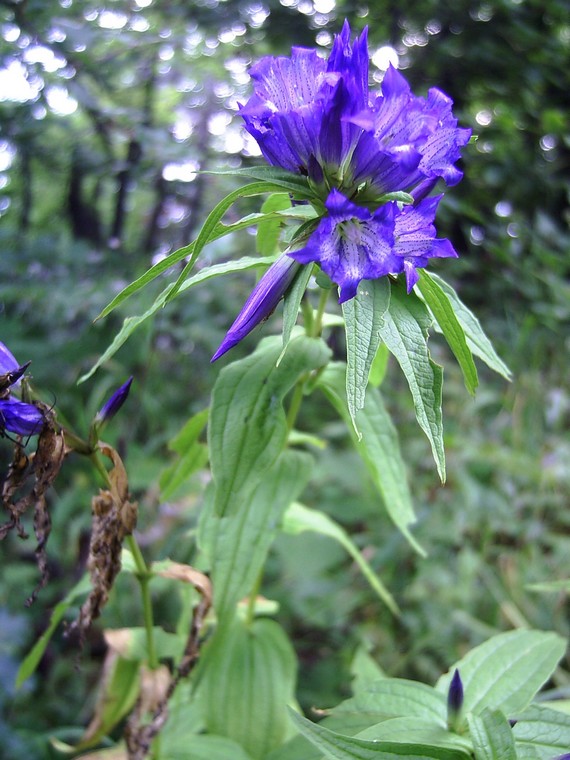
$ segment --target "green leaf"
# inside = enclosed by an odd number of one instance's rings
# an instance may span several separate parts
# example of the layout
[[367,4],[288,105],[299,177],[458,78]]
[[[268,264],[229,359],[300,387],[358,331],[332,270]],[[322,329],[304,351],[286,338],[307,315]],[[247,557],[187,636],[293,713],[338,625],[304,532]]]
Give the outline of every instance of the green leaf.
[[300,732],[329,758],[336,760],[398,760],[403,757],[409,760],[422,760],[427,757],[436,760],[462,760],[469,757],[469,753],[461,748],[450,749],[437,746],[404,742],[382,741],[369,741],[355,737],[345,736],[329,730],[317,724],[312,723],[291,710],[290,715],[293,721]]
[[380,392],[374,388],[370,388],[366,398],[364,408],[358,412],[357,422],[362,436],[359,440],[351,422],[346,400],[345,381],[345,365],[341,363],[330,364],[319,378],[318,385],[344,420],[351,434],[355,447],[365,464],[377,489],[381,495],[388,514],[394,523],[418,553],[426,555],[408,529],[416,520],[407,479],[407,473],[400,449],[398,434],[384,405]]
[[472,740],[475,760],[517,760],[517,755],[513,733],[508,721],[503,713],[485,708],[480,715],[471,713],[467,715],[470,735]]
[[161,755],[169,760],[251,760],[251,758],[239,744],[229,738],[212,735],[204,735],[188,732],[179,734],[173,739],[169,737],[166,729],[160,733],[160,745]]
[[189,260],[182,271],[169,294],[167,302],[173,299],[177,295],[193,266],[206,244],[215,238],[217,226],[222,218],[235,201],[243,197],[249,197],[271,192],[275,189],[274,184],[265,182],[255,182],[248,185],[241,187],[230,193],[217,204],[208,215],[196,239],[192,253]]
[[197,441],[208,420],[209,410],[206,409],[193,416],[184,426],[180,432],[169,443],[167,447],[178,455],[177,461],[162,471],[159,480],[161,499],[166,500],[170,499],[180,486],[195,472],[204,467],[208,459],[208,451],[205,445]]
[[471,351],[468,347],[464,330],[455,314],[453,305],[443,289],[427,271],[420,268],[418,286],[428,306],[435,318],[449,346],[456,358],[461,368],[467,390],[474,396],[478,383],[478,377]]
[[373,360],[369,375],[369,383],[375,387],[380,387],[385,377],[388,365],[389,351],[385,344],[381,343],[378,347],[376,354]]
[[386,719],[360,732],[357,736],[361,739],[388,742],[401,742],[404,738],[406,743],[444,749],[450,749],[464,752],[466,756],[470,758],[471,742],[466,738],[450,732],[447,728],[437,724],[428,718],[417,716],[412,720],[408,717],[398,717]]
[[212,474],[216,486],[215,511],[220,516],[228,512],[237,512],[242,501],[248,499],[264,474],[275,461],[283,448],[287,437],[287,423],[282,401],[285,395],[303,374],[326,365],[331,352],[322,340],[302,336],[291,341],[284,357],[277,368],[276,363],[281,351],[281,341],[277,337],[262,341],[254,353],[225,367],[220,373],[213,390],[208,433]]
[[380,336],[380,328],[383,323],[384,315],[390,305],[390,284],[387,277],[371,281],[364,281],[359,285],[357,295],[343,304],[342,308],[346,327],[347,362],[346,385],[348,408],[353,426],[359,438],[360,434],[357,426],[356,413],[364,407],[365,395],[371,367],[381,341]]
[[570,715],[539,705],[533,704],[518,716],[513,731],[516,743],[518,758],[537,758],[541,760],[550,760],[570,750]]
[[294,281],[285,295],[283,313],[283,327],[282,334],[283,348],[277,364],[281,362],[291,338],[293,330],[295,326],[302,299],[308,285],[314,265],[310,264],[302,267],[296,275]]
[[511,380],[511,372],[497,354],[492,344],[484,332],[477,318],[459,298],[455,290],[438,275],[431,272],[430,276],[433,281],[438,284],[448,298],[453,308],[455,314],[464,331],[469,349],[490,368],[508,380]]
[[[110,345],[92,368],[79,379],[78,383],[82,383],[88,379],[121,348],[131,335],[140,325],[159,311],[165,306],[175,284],[170,283],[159,295],[152,304],[143,314],[125,318],[121,328]],[[218,276],[270,265],[274,261],[274,257],[255,258],[251,257],[244,257],[239,260],[221,263],[204,268],[183,283],[180,289],[181,292]]]
[[399,363],[406,377],[413,399],[417,421],[428,437],[441,481],[445,483],[445,458],[443,440],[442,409],[442,390],[443,372],[441,367],[432,361],[427,345],[428,329],[433,322],[425,305],[414,293],[406,294],[402,286],[393,284],[389,309],[382,317],[380,327],[380,336]]
[[116,657],[106,661],[101,687],[93,717],[83,736],[76,746],[69,748],[73,753],[98,745],[112,730],[132,709],[139,694],[140,672],[140,663],[120,657]]
[[404,717],[412,719],[422,718],[441,728],[446,728],[447,722],[447,713],[446,698],[433,688],[422,683],[405,679],[393,678],[383,678],[375,681],[349,699],[344,701],[329,712],[336,716],[351,714],[356,716],[360,714],[369,726],[390,718]]
[[211,531],[211,540],[205,542],[210,548],[212,560],[211,574],[214,593],[214,608],[220,622],[234,616],[236,603],[250,592],[263,568],[268,553],[284,511],[304,488],[310,476],[313,463],[311,455],[290,450],[282,453],[275,463],[266,473],[254,491],[250,501],[244,503],[238,513],[219,517],[213,514],[201,522],[201,530]]
[[272,185],[273,190],[285,189],[291,192],[299,199],[310,199],[315,196],[308,184],[308,180],[304,177],[273,166],[256,166],[237,169],[210,171],[204,173],[215,175],[221,175],[244,176],[250,178],[264,181]]
[[90,577],[86,574],[68,593],[63,600],[57,604],[52,613],[48,627],[34,645],[19,667],[16,679],[16,687],[19,688],[35,671],[55,630],[69,608],[78,598],[88,594],[91,589]]
[[525,588],[531,591],[538,592],[551,592],[558,593],[562,591],[570,593],[570,579],[560,579],[562,580],[551,581],[547,581],[526,585]]
[[[278,245],[282,221],[278,216],[258,223],[257,227],[256,244],[256,250],[261,255],[271,255],[276,253]],[[261,208],[261,213],[268,214],[275,211],[281,211],[290,208],[291,204],[290,198],[287,193],[276,193],[271,195],[266,199]]]
[[283,516],[282,527],[285,532],[295,535],[307,531],[312,531],[337,541],[348,553],[356,563],[366,579],[395,616],[399,614],[399,609],[393,597],[375,573],[344,529],[330,517],[321,511],[310,509],[298,503],[291,503]]
[[452,666],[449,673],[439,679],[436,688],[446,695],[454,669],[459,670],[464,689],[463,714],[470,712],[481,713],[485,708],[500,710],[508,716],[525,709],[541,687],[553,673],[566,648],[566,642],[555,633],[526,630],[517,630],[497,635],[470,651],[466,656]]
[[248,625],[237,616],[229,626],[217,632],[202,654],[199,686],[206,726],[209,732],[230,738],[238,743],[256,760],[266,760],[267,754],[284,741],[288,731],[286,705],[293,700],[295,683],[296,658],[288,639],[281,627],[274,620],[259,618]]

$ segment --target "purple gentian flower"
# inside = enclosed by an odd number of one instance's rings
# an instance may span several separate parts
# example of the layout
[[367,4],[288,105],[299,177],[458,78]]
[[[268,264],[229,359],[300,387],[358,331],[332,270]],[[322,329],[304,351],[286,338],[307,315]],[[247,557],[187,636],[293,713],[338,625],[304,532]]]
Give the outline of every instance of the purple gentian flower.
[[115,391],[103,406],[97,414],[95,418],[95,424],[99,426],[110,421],[117,413],[123,405],[128,396],[133,379],[132,375],[128,380]]
[[251,76],[254,81],[254,93],[247,103],[240,109],[246,128],[257,141],[264,156],[269,163],[292,172],[310,175],[319,183],[324,169],[326,175],[336,174],[351,151],[363,129],[350,121],[368,106],[368,59],[366,30],[350,45],[350,26],[345,22],[342,32],[336,37],[328,62],[319,56],[315,50],[293,47],[291,57],[263,57],[251,70]]
[[[340,289],[340,304],[355,296],[360,280],[372,280],[388,275],[405,274],[408,293],[418,280],[417,267],[425,267],[431,258],[457,257],[449,240],[437,239],[433,222],[441,196],[427,198],[440,179],[450,186],[459,182],[463,174],[455,165],[472,132],[459,127],[452,113],[452,99],[436,88],[430,89],[426,98],[414,96],[405,78],[390,65],[378,93],[369,93],[369,64],[366,29],[351,42],[351,29],[347,21],[335,39],[327,61],[311,49],[293,47],[290,57],[264,57],[250,70],[255,92],[240,110],[248,132],[255,138],[268,163],[308,177],[314,196],[314,208],[322,215],[304,247],[287,255],[301,264],[316,262]],[[253,292],[212,360],[222,355],[271,312],[294,276],[282,259],[270,269]]]
[[244,338],[261,322],[271,314],[292,283],[299,268],[299,264],[285,253],[272,264],[258,282],[211,360],[214,362]]
[[409,192],[426,179],[443,178],[450,187],[460,181],[463,173],[453,165],[460,157],[460,150],[469,140],[472,130],[459,128],[452,114],[452,100],[437,88],[430,89],[427,98],[414,96],[405,78],[392,65],[387,69],[379,94],[369,97],[368,84],[369,65],[366,30],[350,44],[350,25],[345,21],[341,34],[336,37],[327,62],[313,50],[293,47],[291,57],[264,57],[251,70],[255,92],[240,111],[248,131],[257,141],[264,156],[270,164],[311,177],[326,195],[334,186],[355,202],[402,190]]
[[356,295],[358,285],[361,280],[372,280],[390,274],[395,275],[405,272],[409,292],[418,280],[416,266],[425,267],[430,257],[453,257],[457,255],[448,239],[435,239],[436,232],[433,222],[438,203],[442,196],[422,200],[416,207],[407,206],[401,212],[396,202],[386,203],[373,212],[350,201],[334,188],[325,203],[329,215],[323,217],[304,248],[288,254],[301,263],[318,262],[323,270],[340,288],[340,304]]
[[0,400],[0,432],[8,431],[17,435],[26,436],[36,435],[40,433],[44,422],[44,416],[40,409],[32,404],[26,403],[12,399]]

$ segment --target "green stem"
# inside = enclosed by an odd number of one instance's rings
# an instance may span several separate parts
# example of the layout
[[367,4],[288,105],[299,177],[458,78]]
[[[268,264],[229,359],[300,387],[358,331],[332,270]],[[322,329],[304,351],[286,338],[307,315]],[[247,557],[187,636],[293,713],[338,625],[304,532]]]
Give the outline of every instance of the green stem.
[[301,377],[295,386],[288,411],[287,418],[287,427],[289,433],[293,428],[302,403],[304,392],[304,387],[307,377],[306,375]]
[[310,337],[318,337],[321,335],[323,326],[322,323],[326,305],[331,290],[321,289],[318,307],[312,327]]
[[152,577],[135,537],[131,534],[126,537],[125,541],[133,556],[137,572],[136,576],[140,586],[143,604],[143,613],[147,644],[149,667],[154,670],[159,666],[154,637],[154,626],[151,595],[149,584]]

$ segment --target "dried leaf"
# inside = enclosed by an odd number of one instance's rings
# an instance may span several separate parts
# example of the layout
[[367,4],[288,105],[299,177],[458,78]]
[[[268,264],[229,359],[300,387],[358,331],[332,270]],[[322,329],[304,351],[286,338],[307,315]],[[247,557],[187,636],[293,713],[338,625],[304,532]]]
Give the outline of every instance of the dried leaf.
[[92,500],[92,529],[87,566],[90,574],[92,590],[81,608],[78,620],[70,626],[70,631],[77,630],[83,635],[94,619],[98,617],[107,601],[114,582],[121,568],[121,551],[125,536],[131,534],[136,525],[137,515],[137,503],[130,500],[126,470],[118,453],[107,444],[99,443],[100,451],[113,462],[113,468],[108,474],[110,490],[101,490]]

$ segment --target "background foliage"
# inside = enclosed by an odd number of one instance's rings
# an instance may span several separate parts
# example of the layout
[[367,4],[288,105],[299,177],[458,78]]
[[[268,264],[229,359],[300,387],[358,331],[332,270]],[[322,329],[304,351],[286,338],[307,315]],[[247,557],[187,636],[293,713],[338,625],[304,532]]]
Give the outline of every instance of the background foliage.
[[[570,311],[568,207],[570,26],[564,0],[441,3],[434,0],[364,4],[326,0],[160,2],[88,2],[31,0],[3,4],[0,46],[0,276],[1,338],[22,362],[31,357],[35,385],[82,431],[108,392],[132,373],[136,378],[127,415],[113,426],[141,506],[141,542],[153,558],[194,559],[187,531],[195,530],[203,483],[198,481],[161,503],[155,483],[169,455],[167,443],[190,415],[204,409],[217,370],[208,360],[252,286],[251,274],[197,287],[138,331],[112,360],[85,384],[75,385],[112,340],[126,315],[142,313],[158,290],[93,326],[92,321],[114,294],[154,262],[193,238],[207,210],[239,181],[195,172],[258,162],[255,146],[243,133],[234,109],[248,94],[248,65],[262,54],[287,53],[293,44],[326,46],[346,15],[355,29],[369,24],[372,59],[382,67],[395,55],[417,93],[437,84],[453,97],[460,120],[479,136],[464,159],[465,179],[443,203],[438,227],[462,255],[444,271],[479,317],[516,377],[510,386],[483,371],[477,398],[468,399],[459,372],[447,361],[444,394],[449,477],[445,489],[438,486],[426,444],[416,433],[413,411],[396,368],[389,363],[384,392],[403,439],[419,521],[414,534],[430,556],[421,560],[374,506],[376,496],[324,398],[307,409],[306,429],[323,426],[330,445],[317,453],[318,470],[304,503],[324,509],[345,527],[395,597],[404,614],[396,620],[378,602],[339,543],[313,533],[279,536],[262,592],[280,604],[279,618],[293,637],[300,662],[298,698],[304,707],[336,704],[372,656],[387,673],[431,682],[469,647],[498,630],[528,626],[570,633],[567,597],[530,591],[528,584],[568,577],[568,505],[570,490],[570,395],[567,383]],[[50,645],[34,680],[15,693],[14,676],[18,661],[45,628],[48,612],[81,576],[88,530],[91,483],[81,463],[75,464],[53,497],[52,582],[30,611],[22,603],[37,580],[31,546],[13,539],[4,543],[0,597],[0,732],[4,745],[29,757],[45,757],[43,732],[88,721],[104,647],[100,628],[127,625],[140,612],[127,592],[115,595],[74,670],[79,650],[59,633]],[[245,231],[206,248],[203,264],[252,253],[253,239]],[[158,613],[175,622],[177,600],[157,591]],[[558,669],[553,685],[567,691],[570,681],[565,669]],[[256,201],[242,199],[239,211],[257,210]],[[259,333],[234,350],[246,355]]]

